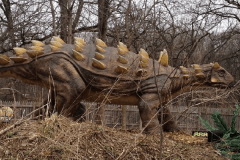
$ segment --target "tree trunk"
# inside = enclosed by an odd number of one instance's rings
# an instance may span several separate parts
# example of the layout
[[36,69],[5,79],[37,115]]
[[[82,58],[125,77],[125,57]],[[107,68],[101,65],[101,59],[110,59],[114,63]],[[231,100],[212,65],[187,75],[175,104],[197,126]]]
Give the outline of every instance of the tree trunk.
[[106,42],[107,25],[107,22],[109,17],[110,11],[109,13],[110,0],[98,0],[98,27],[99,31],[98,34],[99,38]]
[[60,20],[61,31],[60,32],[60,38],[61,38],[65,41],[63,42],[67,42],[67,37],[68,39],[67,33],[68,33],[66,25],[67,27],[68,25],[67,26],[68,20],[68,14],[67,9],[68,1],[64,0],[59,0],[60,12],[61,15]]
[[10,2],[9,0],[2,0],[4,7],[5,8],[4,13],[7,18],[8,22],[7,21],[8,26],[6,27],[8,27],[9,35],[10,40],[12,44],[12,47],[15,47],[16,46],[14,32],[13,22],[11,9]]

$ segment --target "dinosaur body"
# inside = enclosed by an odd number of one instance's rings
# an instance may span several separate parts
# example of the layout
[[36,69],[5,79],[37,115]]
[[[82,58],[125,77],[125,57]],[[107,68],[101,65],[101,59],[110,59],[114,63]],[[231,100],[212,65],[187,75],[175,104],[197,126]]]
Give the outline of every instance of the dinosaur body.
[[[120,42],[117,48],[111,47],[107,47],[105,43],[97,39],[96,44],[87,45],[82,39],[76,38],[75,45],[65,44],[59,37],[54,37],[54,41],[51,41],[51,45],[44,46],[41,42],[33,41],[33,46],[28,50],[20,48],[14,48],[18,57],[12,57],[0,56],[0,77],[13,77],[30,84],[40,85],[49,88],[54,92],[56,101],[55,108],[58,112],[64,115],[69,116],[73,115],[76,110],[78,103],[83,100],[93,102],[100,102],[124,105],[138,105],[140,114],[146,133],[158,133],[160,129],[158,119],[156,115],[159,105],[167,101],[173,92],[179,92],[184,86],[188,86],[194,84],[204,84],[209,86],[216,85],[227,85],[233,81],[233,77],[226,71],[216,63],[203,65],[204,66],[195,65],[191,68],[180,67],[181,69],[174,68],[168,65],[167,55],[166,51],[162,52],[160,56],[160,60],[156,61],[149,58],[148,54],[142,48],[139,54],[128,51],[126,46]],[[165,109],[166,115],[164,121],[168,121],[165,125],[165,130],[176,130],[177,127],[169,111]],[[158,91],[161,95],[161,103],[158,96]]]

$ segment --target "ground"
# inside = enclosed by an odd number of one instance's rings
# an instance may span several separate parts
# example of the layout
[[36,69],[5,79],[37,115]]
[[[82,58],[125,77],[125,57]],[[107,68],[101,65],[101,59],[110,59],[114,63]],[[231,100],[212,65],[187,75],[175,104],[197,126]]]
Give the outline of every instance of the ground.
[[[61,116],[52,116],[51,118],[47,118],[44,120],[24,120],[13,126],[12,124],[0,124],[0,159],[79,159],[152,159],[158,159],[160,155],[160,135],[147,135],[143,134],[138,131],[132,132],[124,131],[97,125],[90,123],[78,123]],[[207,139],[194,137],[185,133],[176,132],[178,133],[164,133],[164,139],[162,149],[163,153],[162,154],[163,159],[173,159],[177,160],[184,159],[209,159],[214,160],[227,159],[220,155],[218,151],[214,149],[213,144],[207,142]]]

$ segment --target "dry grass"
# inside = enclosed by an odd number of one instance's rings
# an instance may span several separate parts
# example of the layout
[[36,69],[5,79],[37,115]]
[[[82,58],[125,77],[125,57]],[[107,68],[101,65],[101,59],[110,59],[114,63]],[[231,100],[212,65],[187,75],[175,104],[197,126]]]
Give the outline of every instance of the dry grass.
[[[2,134],[0,138],[0,158],[9,159],[158,159],[160,147],[160,135],[148,135],[137,133],[133,133],[97,125],[90,123],[78,123],[74,122],[69,119],[62,116],[53,117],[37,121],[28,120]],[[213,148],[212,144],[207,143],[207,139],[193,137],[187,134],[181,133],[165,133],[163,145],[163,158],[166,159],[225,159]],[[2,124],[0,130],[0,131],[7,127],[6,125]]]

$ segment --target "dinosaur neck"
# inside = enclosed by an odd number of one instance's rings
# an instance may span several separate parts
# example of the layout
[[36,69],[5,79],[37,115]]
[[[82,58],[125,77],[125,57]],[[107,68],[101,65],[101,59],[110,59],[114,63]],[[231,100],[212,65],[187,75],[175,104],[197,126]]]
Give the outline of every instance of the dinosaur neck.
[[[178,73],[181,73],[179,77],[177,78],[172,78],[171,80],[171,84],[170,89],[172,93],[176,93],[175,92],[183,89],[184,87],[189,86],[191,87],[196,86],[202,86],[208,84],[209,80],[209,77],[211,73],[211,70],[212,66],[210,65],[201,65],[203,66],[199,66],[199,68],[184,68],[186,69],[185,72],[180,69],[177,70]],[[210,87],[209,84],[208,86]]]

